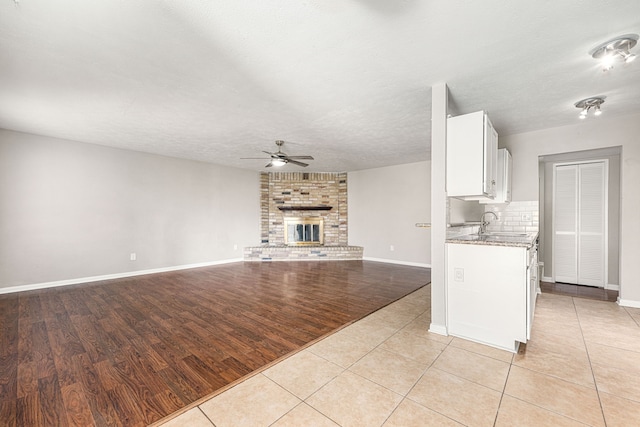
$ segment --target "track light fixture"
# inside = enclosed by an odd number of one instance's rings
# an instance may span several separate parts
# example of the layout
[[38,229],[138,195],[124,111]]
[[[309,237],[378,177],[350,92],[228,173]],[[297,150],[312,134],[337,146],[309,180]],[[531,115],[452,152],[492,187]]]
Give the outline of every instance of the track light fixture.
[[575,103],[575,107],[582,109],[579,116],[581,120],[587,117],[589,111],[593,109],[594,115],[598,116],[602,114],[601,104],[603,104],[606,97],[602,96],[598,97],[592,97],[583,99]]
[[617,59],[620,59],[626,63],[630,63],[636,58],[635,54],[630,53],[630,51],[636,44],[639,38],[638,34],[627,34],[607,41],[597,46],[589,52],[593,58],[599,60],[602,66],[604,71],[610,70]]

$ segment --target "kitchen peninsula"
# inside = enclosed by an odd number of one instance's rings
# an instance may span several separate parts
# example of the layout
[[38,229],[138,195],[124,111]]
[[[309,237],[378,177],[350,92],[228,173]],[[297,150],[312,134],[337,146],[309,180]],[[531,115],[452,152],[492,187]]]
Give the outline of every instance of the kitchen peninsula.
[[526,343],[530,335],[538,289],[537,270],[537,232],[523,233],[496,233],[471,234],[449,238],[446,242],[448,262],[447,275],[447,321],[449,334],[516,353],[520,343]]

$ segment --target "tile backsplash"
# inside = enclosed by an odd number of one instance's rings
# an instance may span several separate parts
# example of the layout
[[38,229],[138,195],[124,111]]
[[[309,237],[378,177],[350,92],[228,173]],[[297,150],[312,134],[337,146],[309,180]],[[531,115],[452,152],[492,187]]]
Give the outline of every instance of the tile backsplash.
[[514,201],[506,205],[501,204],[491,205],[486,205],[485,210],[494,212],[498,218],[497,220],[491,220],[487,227],[487,231],[500,232],[535,232],[539,231],[539,218],[538,201]]

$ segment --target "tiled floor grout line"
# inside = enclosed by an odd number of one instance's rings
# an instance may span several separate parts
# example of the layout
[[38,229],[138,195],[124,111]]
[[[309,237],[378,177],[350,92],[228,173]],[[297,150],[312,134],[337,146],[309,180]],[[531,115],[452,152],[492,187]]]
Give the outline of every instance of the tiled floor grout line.
[[[506,394],[506,388],[511,370],[512,366],[519,366],[514,364],[517,353],[514,353],[509,364],[509,370],[506,377],[503,389],[501,393],[500,401],[494,422],[494,427],[497,422],[503,398]],[[606,420],[604,420],[604,410],[601,403],[596,381],[595,380],[595,376],[586,345],[586,341],[582,334],[582,339],[585,351],[589,360],[589,365],[591,369],[592,375],[594,378],[594,387],[598,395],[600,406],[600,411],[606,426]],[[530,404],[542,409],[556,414],[572,421],[581,422],[563,414],[541,406],[539,406],[534,403],[522,400],[516,397],[510,396],[522,402]],[[571,297],[577,321],[581,328],[581,335],[582,333],[582,327],[580,323],[580,319],[578,313],[574,300],[575,297]],[[578,383],[552,375],[544,374],[575,385],[584,386],[583,384]],[[453,341],[452,339],[438,357],[449,347],[458,348],[454,345],[452,345]],[[480,353],[477,353],[470,350],[462,349],[472,353],[491,358],[491,356],[487,356]],[[538,373],[538,371],[523,367],[519,367],[531,372]],[[454,373],[453,375],[459,378],[465,379],[459,376]]]
[[580,329],[581,336],[584,343],[588,362],[589,362],[589,366],[593,380],[596,393],[598,400],[603,421],[605,427],[607,426],[607,423],[602,402],[598,385],[591,360],[591,358],[587,344],[584,334],[583,327],[577,307],[575,303],[575,299],[576,298],[572,297],[572,302],[576,315]]
[[[359,358],[353,362],[346,368],[342,366],[338,365],[342,368],[342,372],[329,381],[317,390],[305,398],[301,399],[301,403],[308,405],[314,410],[326,417],[338,425],[338,422],[316,408],[306,403],[307,399],[316,394],[339,376],[343,374],[347,371],[367,381],[371,382],[392,392],[398,394],[394,391],[368,378],[366,378],[350,370],[350,368],[366,357],[373,351],[382,345],[386,341],[398,333],[405,327],[423,314],[424,312],[418,315],[400,327],[392,334],[383,340],[378,344]],[[379,310],[349,325],[346,329],[364,320],[369,316],[380,311]],[[330,363],[334,363],[324,357],[314,353],[311,350],[312,346],[307,349],[312,353]],[[403,398],[389,415],[390,417],[404,399],[404,395]],[[393,304],[393,303],[381,309],[381,311]],[[385,423],[388,418],[380,425]],[[286,413],[288,413],[294,410],[292,410]],[[281,418],[287,414],[284,414]],[[272,425],[276,423],[276,420]]]
[[[537,371],[531,368],[519,366],[514,364],[516,354],[514,354],[509,372],[510,373],[512,366],[517,366],[521,369],[555,378],[561,381],[580,386],[587,387],[583,384],[579,383],[561,377]],[[506,395],[518,400],[529,404],[563,417],[570,420],[584,424],[580,421],[570,417],[564,414],[542,406],[537,405],[536,403],[530,402],[511,395]],[[578,323],[580,326],[579,317],[575,305],[573,296],[567,296],[572,299],[572,302]],[[584,349],[588,357],[588,352],[586,346],[586,342],[582,336],[582,340],[584,344]],[[604,420],[604,412],[599,398],[601,412]],[[589,359],[589,365],[593,374],[592,366]],[[508,381],[508,375],[505,384],[505,392],[506,390],[506,384]],[[594,379],[594,386],[595,384],[595,377]],[[581,329],[581,335],[582,333],[582,327]],[[498,408],[498,414],[500,409]],[[506,392],[502,395],[506,394]]]
[[[271,424],[272,425],[292,411],[301,404],[305,404],[307,405],[333,422],[339,425],[337,421],[333,420],[329,415],[322,412],[318,409],[308,404],[307,400],[327,386],[336,378],[348,371],[349,372],[365,380],[373,383],[397,394],[395,391],[389,389],[382,385],[377,383],[350,370],[350,368],[356,364],[380,346],[386,341],[398,333],[405,327],[420,316],[424,314],[427,310],[414,317],[396,330],[393,334],[386,338],[362,356],[353,362],[347,367],[339,365],[342,371],[331,380],[310,395],[303,399],[295,395],[301,402],[293,408]],[[364,320],[368,317],[390,306],[401,299],[399,299],[377,311],[368,315],[342,329],[345,330]],[[313,345],[304,350],[307,350],[316,356],[330,363],[336,364],[323,356],[317,354],[312,351]],[[274,383],[283,388],[281,385],[269,378]],[[293,394],[291,391],[284,389],[290,393]]]
[[199,405],[195,407],[211,424],[214,427],[216,427],[215,423],[210,419],[204,411],[203,412]]
[[[424,376],[433,366],[440,357],[449,346],[453,340],[450,340],[440,352],[436,358],[427,366],[419,377],[409,389],[403,398],[392,412],[387,419],[388,420],[391,416],[397,409],[404,400],[409,400],[421,406],[424,406],[419,403],[414,401],[408,397],[416,386]],[[427,408],[455,422],[459,422],[442,413],[436,410],[431,408]]]
[[[397,330],[374,347],[365,354],[345,368],[341,366],[343,369],[341,373],[334,378],[334,379],[347,371],[367,381],[371,382],[392,392],[399,395],[401,394],[395,391],[390,389],[383,385],[350,370],[355,365],[361,360],[384,344],[387,341],[402,331],[408,325],[430,310],[427,309],[414,317],[403,325],[397,328]],[[430,369],[444,351],[444,348],[440,353],[424,370],[418,379],[414,383],[410,389],[402,396],[402,398],[398,404],[385,420],[381,423],[381,427],[390,418],[402,403],[406,399],[413,401],[407,397],[413,389],[422,378],[426,372]],[[333,380],[332,380],[301,401],[306,404],[306,400],[325,387]],[[340,425],[328,415],[323,413],[313,406],[309,405],[312,408],[338,425]],[[431,409],[433,411],[454,421],[453,419],[435,410]],[[348,326],[348,328],[366,319],[366,317]],[[334,363],[322,356],[315,354],[319,357],[329,362]],[[445,349],[448,347],[451,341],[445,345]],[[312,346],[307,349],[314,354],[311,350]]]
[[631,318],[636,324],[636,325],[640,327],[640,323],[629,311],[627,307],[622,307],[625,311]]
[[[421,406],[419,403],[415,402],[408,397],[411,392],[424,376],[429,369],[431,368],[451,342],[450,340],[445,346],[445,347],[431,363],[424,369],[422,373],[404,395],[398,404],[394,409],[382,423],[381,426],[383,426],[392,416],[397,410],[404,401],[407,400],[411,401]],[[425,311],[414,317],[414,319],[407,323],[403,326],[399,328],[396,332],[379,344],[367,354],[382,345],[383,343],[402,331],[405,327],[415,320],[430,310],[425,310]],[[427,408],[455,422],[458,422],[448,416],[430,408]],[[350,366],[353,366],[356,362]],[[383,387],[383,385],[377,384]]]
[[504,396],[505,396],[506,388],[513,363],[514,357],[513,355],[509,364],[509,367],[505,380],[498,405],[493,425],[495,427],[496,424],[500,413],[500,410]]

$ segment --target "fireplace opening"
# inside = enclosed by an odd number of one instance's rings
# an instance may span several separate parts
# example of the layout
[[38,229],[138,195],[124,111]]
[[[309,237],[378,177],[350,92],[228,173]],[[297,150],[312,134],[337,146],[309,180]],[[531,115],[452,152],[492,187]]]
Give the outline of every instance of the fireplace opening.
[[284,219],[285,223],[285,244],[291,246],[319,245],[323,245],[323,238],[324,234],[323,225],[323,218],[319,217],[291,217]]

